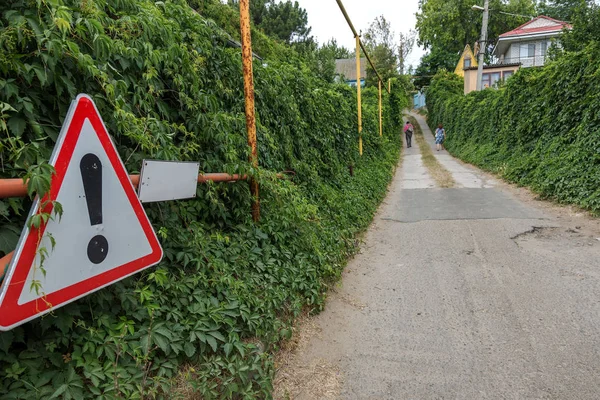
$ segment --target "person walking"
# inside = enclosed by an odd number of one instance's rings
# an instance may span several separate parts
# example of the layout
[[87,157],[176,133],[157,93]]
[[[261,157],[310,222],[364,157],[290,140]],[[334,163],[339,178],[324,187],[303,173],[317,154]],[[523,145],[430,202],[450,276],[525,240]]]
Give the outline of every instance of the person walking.
[[412,147],[411,143],[412,137],[414,130],[414,126],[409,122],[411,121],[406,121],[406,123],[403,130],[405,134],[406,141],[407,147],[408,148]]
[[436,128],[435,136],[435,140],[437,151],[443,150],[443,144],[446,136],[445,129],[444,129],[442,124],[439,124],[437,130]]

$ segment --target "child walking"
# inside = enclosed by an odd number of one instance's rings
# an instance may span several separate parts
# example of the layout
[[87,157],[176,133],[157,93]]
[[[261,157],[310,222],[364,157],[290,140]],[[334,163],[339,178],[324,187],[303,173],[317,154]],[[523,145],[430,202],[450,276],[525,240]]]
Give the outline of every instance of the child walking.
[[436,128],[435,136],[435,140],[437,151],[444,150],[443,145],[445,138],[446,134],[442,124],[439,124],[437,130]]

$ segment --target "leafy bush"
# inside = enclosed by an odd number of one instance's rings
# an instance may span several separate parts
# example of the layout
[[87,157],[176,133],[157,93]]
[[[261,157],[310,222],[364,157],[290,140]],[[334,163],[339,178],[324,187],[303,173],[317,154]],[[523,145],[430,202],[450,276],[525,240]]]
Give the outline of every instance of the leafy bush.
[[565,52],[542,68],[522,68],[498,90],[488,90],[462,95],[462,80],[454,75],[445,72],[437,75],[427,93],[430,125],[443,123],[448,133],[446,147],[453,154],[484,169],[498,173],[510,181],[531,187],[536,192],[561,202],[577,204],[596,213],[600,213],[600,115],[597,111],[600,106],[600,43],[592,40],[584,49],[576,52]]
[[[143,158],[199,161],[202,172],[250,173],[261,182],[262,221],[253,225],[250,216],[251,197],[246,183],[209,184],[198,187],[196,199],[144,206],[160,237],[165,256],[159,265],[8,332],[0,333],[0,397],[4,399],[43,398],[137,398],[174,397],[183,390],[192,390],[203,398],[269,398],[273,371],[272,355],[281,340],[290,337],[292,319],[306,307],[317,312],[322,306],[329,283],[338,278],[348,256],[356,251],[355,235],[367,226],[384,194],[398,156],[398,127],[391,114],[408,102],[406,95],[385,96],[385,136],[378,137],[376,90],[364,90],[364,157],[357,156],[356,98],[353,89],[320,81],[298,58],[271,58],[263,65],[255,63],[255,78],[260,170],[254,171],[247,162],[241,59],[239,49],[227,47],[227,35],[210,20],[191,10],[185,1],[113,0],[11,0],[0,3],[0,178],[29,176],[33,182],[48,177],[47,161],[71,100],[80,92],[91,93],[129,171],[137,172]],[[28,199],[0,200],[0,257],[13,249],[31,203]],[[276,179],[275,171],[295,170],[293,182]]]

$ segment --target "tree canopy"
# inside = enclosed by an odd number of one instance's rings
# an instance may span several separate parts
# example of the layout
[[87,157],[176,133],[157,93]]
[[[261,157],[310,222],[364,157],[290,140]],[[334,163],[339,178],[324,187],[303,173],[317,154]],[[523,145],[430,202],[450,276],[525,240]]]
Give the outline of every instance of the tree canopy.
[[[420,0],[416,26],[418,33],[417,43],[430,52],[423,57],[415,73],[419,77],[415,82],[415,86],[420,87],[428,85],[429,76],[433,75],[440,69],[452,70],[466,44],[474,45],[480,38],[482,19],[482,12],[478,10],[472,10],[472,6],[483,2],[470,0]],[[536,0],[490,0],[490,12],[489,17],[487,49],[490,50],[499,35],[527,22],[527,16],[532,16],[536,14]],[[502,14],[498,11],[523,15],[517,16]],[[565,1],[581,1],[579,0],[561,0]]]
[[305,62],[317,76],[326,81],[332,83],[335,78],[335,59],[351,58],[353,53],[346,48],[338,44],[336,40],[332,39],[320,46],[312,37],[302,42],[294,43],[294,49],[298,52]]
[[[311,29],[308,25],[307,13],[305,9],[301,7],[297,1],[292,2],[291,0],[278,2],[275,0],[254,0],[250,2],[250,13],[254,26],[262,30],[269,36],[275,39],[288,43],[307,40],[310,36]],[[235,7],[239,7],[239,0],[228,0],[228,4]]]
[[[571,22],[582,12],[585,12],[585,9],[593,7],[595,4],[593,0],[541,0],[538,5],[538,13],[544,15],[561,20]],[[596,19],[596,25],[598,22]]]
[[[398,76],[404,72],[405,58],[409,54],[413,44],[415,35],[412,31],[407,34],[400,34],[398,39],[390,24],[382,14],[372,22],[363,37],[363,42],[377,70],[384,81]],[[377,85],[378,78],[372,68],[368,64],[367,69],[367,85]]]
[[[418,44],[426,49],[439,48],[458,55],[463,49],[466,44],[474,44],[480,37],[482,18],[481,10],[472,10],[472,6],[479,2],[471,0],[419,0],[419,10],[416,14],[417,20],[416,26],[418,31]],[[488,29],[488,37],[491,42],[500,35],[526,22],[527,18],[497,13],[501,11],[528,16],[535,14],[535,0],[490,0],[490,13]]]
[[414,83],[415,88],[420,89],[429,85],[433,76],[441,69],[452,71],[456,64],[455,53],[446,51],[443,49],[434,48],[427,54],[423,56],[420,63],[414,73],[415,78],[413,83]]
[[600,24],[597,22],[600,21],[600,5],[592,2],[580,2],[581,4],[570,11],[569,21],[572,23],[572,29],[566,31],[561,35],[560,40],[562,46],[562,50],[567,51],[578,51],[584,49],[591,41],[600,42]]

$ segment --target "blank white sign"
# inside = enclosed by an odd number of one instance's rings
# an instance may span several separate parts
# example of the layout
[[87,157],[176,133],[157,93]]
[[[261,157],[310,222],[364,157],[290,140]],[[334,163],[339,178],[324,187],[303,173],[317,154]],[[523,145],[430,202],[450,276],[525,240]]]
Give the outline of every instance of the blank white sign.
[[140,201],[144,203],[162,201],[181,199],[192,198],[196,196],[197,181],[199,170],[199,162],[193,162],[166,161],[154,160],[144,160],[142,167],[138,189],[138,194]]

